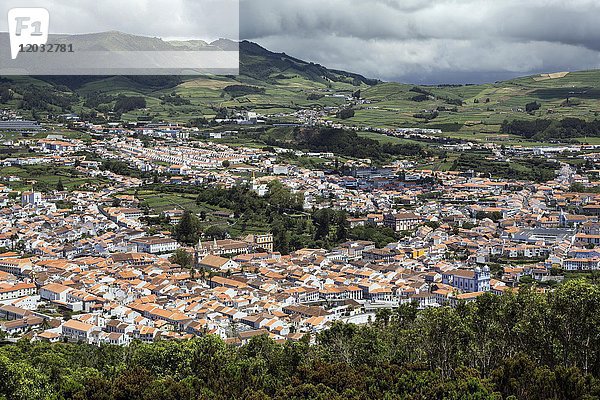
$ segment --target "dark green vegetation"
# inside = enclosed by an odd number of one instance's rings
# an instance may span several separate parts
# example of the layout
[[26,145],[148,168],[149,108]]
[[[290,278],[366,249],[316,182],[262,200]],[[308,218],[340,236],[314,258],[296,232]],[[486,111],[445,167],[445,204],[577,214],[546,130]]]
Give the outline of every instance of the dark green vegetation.
[[182,248],[178,248],[169,259],[170,261],[179,265],[183,268],[186,269],[192,268],[194,264],[194,256]]
[[312,151],[325,152],[331,152],[351,157],[364,158],[380,159],[391,156],[426,156],[424,149],[420,145],[412,144],[405,144],[383,145],[378,141],[362,137],[351,131],[336,129],[305,129],[297,128],[294,133],[298,145]]
[[569,191],[579,193],[600,193],[600,186],[597,186],[587,187],[580,183],[574,183],[570,186]]
[[184,243],[190,245],[195,245],[198,241],[202,232],[202,227],[200,221],[197,216],[187,209],[181,219],[176,226],[174,232],[174,236],[178,242]]
[[[174,235],[179,241],[192,245],[198,242],[199,238],[210,239],[214,238],[237,237],[252,233],[274,233],[274,249],[285,254],[301,248],[330,248],[349,239],[373,241],[382,246],[401,238],[389,229],[377,227],[358,227],[351,230],[347,221],[348,215],[344,212],[326,208],[307,213],[303,209],[300,195],[292,193],[278,181],[274,181],[269,184],[269,195],[260,197],[246,187],[240,186],[229,189],[214,187],[194,187],[182,188],[178,186],[154,185],[139,189],[138,196],[143,202],[142,206],[152,207],[146,193],[161,193],[160,204],[166,202],[165,210],[177,206],[188,211],[174,229]],[[214,218],[215,213],[234,216],[218,219]],[[149,221],[147,223],[163,223],[164,221]]]
[[345,108],[341,110],[336,114],[337,118],[342,119],[342,120],[351,118],[355,116],[355,111],[351,108]]
[[127,163],[123,161],[111,159],[106,160],[102,160],[102,163],[100,169],[105,171],[109,171],[116,174],[121,175],[133,177],[141,177],[143,174],[137,169],[133,168]]
[[358,135],[356,132],[348,130],[328,128],[295,128],[289,140],[283,140],[270,137],[265,139],[266,144],[285,148],[298,149],[314,152],[328,152],[343,156],[355,158],[369,158],[373,160],[383,161],[388,160],[393,156],[414,157],[422,157],[428,155],[423,146],[413,143],[383,143],[379,141]]
[[543,140],[576,138],[587,137],[600,137],[600,121],[596,119],[591,121],[587,121],[577,118],[566,118],[559,121],[544,119],[539,119],[531,121],[520,120],[504,121],[501,128],[503,133],[511,134],[521,136],[528,139]]
[[233,210],[242,223],[251,223],[256,220],[265,222],[274,236],[274,249],[285,254],[301,248],[330,248],[349,239],[373,241],[382,246],[399,239],[397,235],[389,229],[377,227],[359,227],[351,229],[347,221],[348,216],[346,212],[325,208],[308,213],[303,211],[301,199],[301,195],[292,193],[278,181],[274,181],[269,184],[269,194],[262,198],[245,188],[222,189],[218,188],[206,188],[202,190],[197,199],[198,203],[205,203]]
[[142,109],[146,107],[146,98],[139,96],[119,96],[115,102],[114,111],[120,114],[139,109]]
[[269,184],[269,194],[262,198],[246,188],[238,187],[231,189],[224,189],[212,187],[204,188],[198,195],[197,202],[225,208],[233,211],[241,224],[250,224],[257,220],[266,224],[274,236],[274,249],[286,254],[293,250],[305,247],[330,247],[335,243],[345,240],[347,233],[346,213],[327,209],[316,211],[311,215],[303,212],[302,199],[299,194],[293,194],[278,181],[274,181]]
[[358,226],[350,230],[348,234],[348,238],[354,240],[365,240],[374,242],[378,248],[382,248],[391,243],[400,239],[401,234],[394,232],[392,228],[368,225],[366,226]]
[[[555,177],[555,172],[559,167],[557,163],[548,161],[544,158],[518,158],[512,159],[508,162],[494,160],[491,154],[483,153],[470,152],[468,153],[461,153],[459,157],[455,160],[452,166],[452,170],[463,171],[467,171],[471,170],[489,175],[497,178],[527,180],[538,182],[543,182],[551,180]],[[489,160],[486,156],[490,156]]]
[[600,395],[600,290],[597,286],[573,280],[548,295],[526,290],[503,296],[484,295],[471,304],[418,311],[412,305],[403,305],[397,310],[381,310],[372,324],[362,327],[337,323],[330,329],[319,334],[313,346],[306,341],[278,344],[263,336],[256,337],[240,348],[230,347],[216,337],[208,336],[187,342],[134,343],[128,348],[106,346],[99,348],[86,345],[29,343],[24,341],[0,347],[0,397],[9,400],[38,399],[271,399],[480,399],[560,400],[597,399]]
[[254,94],[264,94],[266,89],[254,86],[238,85],[232,85],[224,88],[223,91],[229,95],[234,98],[241,97]]

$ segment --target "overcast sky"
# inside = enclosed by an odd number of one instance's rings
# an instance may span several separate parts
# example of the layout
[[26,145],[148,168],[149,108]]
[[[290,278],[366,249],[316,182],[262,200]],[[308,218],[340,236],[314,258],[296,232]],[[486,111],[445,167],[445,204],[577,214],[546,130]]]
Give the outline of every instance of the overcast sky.
[[273,51],[283,52],[333,68],[342,69],[381,79],[415,83],[474,83],[495,81],[533,73],[600,68],[600,0],[241,0],[240,37],[254,41]]
[[[84,33],[117,30],[134,34],[167,38],[194,38],[212,40],[222,37],[252,40],[273,51],[282,52],[329,67],[360,73],[368,77],[414,83],[474,83],[495,81],[533,73],[600,68],[600,0],[25,0],[1,0],[0,15],[5,15],[8,8],[41,6],[50,9],[51,33]],[[0,30],[6,26],[6,18],[0,17]],[[239,16],[237,10],[237,1],[241,1]]]

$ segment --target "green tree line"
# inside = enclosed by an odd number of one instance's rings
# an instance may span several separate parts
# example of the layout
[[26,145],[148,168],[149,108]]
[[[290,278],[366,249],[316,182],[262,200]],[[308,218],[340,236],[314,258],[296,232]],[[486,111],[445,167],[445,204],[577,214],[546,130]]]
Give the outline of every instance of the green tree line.
[[287,148],[302,149],[317,152],[329,152],[342,156],[358,158],[369,158],[373,160],[383,161],[391,159],[395,156],[410,157],[422,157],[428,154],[424,147],[418,144],[403,143],[401,144],[383,144],[378,141],[360,136],[355,132],[349,130],[329,128],[303,128],[296,128],[293,133],[293,141],[284,141],[271,138],[264,141],[267,145]]
[[578,118],[570,117],[557,121],[545,119],[527,120],[514,120],[510,121],[506,120],[502,123],[501,128],[502,133],[513,134],[529,139],[533,139],[541,141],[551,139],[565,139],[583,137],[595,137],[600,136],[600,120],[586,121]]
[[364,326],[337,323],[311,340],[307,337],[299,342],[278,343],[265,336],[255,337],[242,347],[234,347],[211,335],[188,341],[162,341],[152,344],[134,343],[128,347],[33,343],[25,341],[0,347],[0,398],[9,400],[24,399],[397,399],[544,399],[595,399],[600,397],[600,287],[581,281],[571,281],[549,294],[527,289],[501,296],[485,295],[470,303],[459,304],[456,308],[442,307],[418,311],[414,304],[406,304],[395,310],[380,311],[373,322]]
[[555,171],[559,168],[559,164],[548,160],[544,158],[519,158],[513,159],[509,162],[505,161],[499,161],[485,157],[489,157],[487,153],[461,153],[459,157],[454,161],[451,169],[458,171],[466,171],[471,170],[498,178],[511,179],[529,180],[537,182],[545,182],[554,179],[556,175]]

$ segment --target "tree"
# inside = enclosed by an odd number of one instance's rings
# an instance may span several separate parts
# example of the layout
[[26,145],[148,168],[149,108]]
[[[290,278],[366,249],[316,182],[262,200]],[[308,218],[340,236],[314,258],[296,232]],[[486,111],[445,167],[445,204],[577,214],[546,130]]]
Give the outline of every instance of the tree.
[[413,302],[401,304],[395,311],[395,314],[391,316],[394,321],[399,327],[404,328],[409,327],[416,320],[418,313],[418,303]]
[[526,105],[526,112],[528,113],[532,113],[537,110],[541,108],[541,105],[535,101],[527,104]]
[[346,241],[348,237],[348,233],[350,226],[347,218],[347,214],[342,211],[338,213],[336,219],[337,219],[336,226],[336,241],[341,242]]
[[379,309],[376,313],[376,323],[380,324],[384,326],[387,326],[390,321],[392,316],[392,312],[391,309],[387,308],[381,308],[383,309]]
[[148,383],[152,382],[151,375],[146,369],[140,368],[135,368],[131,369],[123,369],[113,384],[113,388],[112,397],[116,400],[144,400],[144,395],[143,397],[144,390],[148,388]]
[[497,211],[492,212],[478,211],[476,215],[476,219],[480,220],[488,218],[495,222],[497,222],[502,219],[502,213]]
[[567,367],[575,366],[582,369],[584,373],[588,373],[592,367],[592,363],[597,362],[600,352],[599,342],[600,338],[600,290],[598,286],[582,281],[572,281],[567,283],[550,296],[549,304],[554,321],[557,337],[562,345],[562,363]]
[[58,182],[56,186],[56,190],[60,192],[64,191],[65,189],[64,184],[63,186],[62,178],[59,178]]
[[50,389],[47,378],[29,363],[12,361],[3,355],[0,355],[0,397],[1,399],[4,395],[6,399],[49,399],[48,393]]
[[285,225],[284,220],[280,217],[275,217],[271,226],[271,230],[273,234],[274,240],[274,246],[275,250],[280,252],[284,254],[289,254],[290,250],[290,233]]
[[180,242],[192,245],[197,243],[199,239],[201,232],[200,222],[198,218],[192,213],[188,210],[186,210],[183,215],[181,219],[175,228],[174,237]]
[[337,112],[336,116],[341,119],[347,119],[351,118],[355,116],[355,111],[351,108],[345,108]]
[[533,283],[534,281],[533,277],[532,277],[529,275],[525,275],[521,277],[520,276],[519,282],[520,284],[525,285],[529,285]]
[[122,95],[116,100],[115,105],[113,111],[117,113],[124,113],[138,109],[146,108],[146,98],[139,96],[130,96],[132,97]]
[[423,349],[427,354],[428,360],[432,369],[439,369],[442,377],[446,378],[451,376],[457,367],[462,362],[465,355],[465,347],[462,340],[468,337],[468,331],[464,320],[458,316],[456,309],[444,307],[440,308],[430,308],[424,311],[422,318],[418,319],[418,330],[422,332],[421,337]]
[[316,211],[313,215],[313,223],[316,228],[315,236],[315,240],[323,240],[327,239],[330,233],[331,228],[331,224],[334,220],[336,216],[336,212],[331,209],[323,209]]
[[182,248],[180,248],[168,259],[173,263],[180,265],[183,268],[192,268],[194,259],[192,254]]
[[204,233],[205,236],[211,239],[225,239],[227,236],[227,230],[222,227],[217,225],[213,225],[206,229]]

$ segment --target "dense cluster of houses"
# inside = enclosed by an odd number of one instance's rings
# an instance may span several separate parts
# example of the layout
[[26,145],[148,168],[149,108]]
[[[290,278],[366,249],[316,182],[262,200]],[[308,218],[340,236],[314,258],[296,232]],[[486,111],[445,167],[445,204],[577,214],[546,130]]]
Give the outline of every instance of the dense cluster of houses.
[[[600,194],[570,192],[571,183],[594,184],[568,167],[558,171],[555,180],[542,183],[493,179],[457,172],[437,172],[415,168],[410,162],[398,162],[384,168],[354,166],[347,175],[331,174],[282,163],[275,153],[199,142],[150,147],[131,137],[114,137],[93,143],[88,148],[104,159],[118,158],[141,170],[154,170],[165,182],[187,185],[206,183],[228,187],[246,183],[262,194],[270,180],[277,179],[296,193],[302,193],[306,210],[329,206],[349,212],[349,227],[372,227],[395,232],[400,239],[384,244],[365,240],[349,240],[330,249],[298,249],[290,254],[278,254],[273,236],[267,232],[236,238],[202,240],[191,248],[179,243],[168,233],[147,227],[139,198],[132,194],[143,181],[100,170],[98,164],[74,155],[82,143],[59,138],[46,139],[33,143],[44,163],[71,165],[83,174],[112,182],[102,186],[41,193],[33,187],[14,196],[12,177],[3,177],[0,196],[0,331],[12,338],[24,337],[51,342],[63,340],[126,345],[137,339],[144,342],[190,338],[213,333],[232,343],[243,344],[256,335],[267,334],[279,340],[294,340],[327,328],[333,321],[364,322],[374,318],[378,309],[414,302],[420,309],[469,302],[488,292],[498,296],[517,289],[525,277],[547,286],[562,279],[562,273],[600,269]],[[192,258],[192,266],[181,267],[169,257],[180,248]],[[175,205],[162,213],[173,224],[181,218],[184,210]]]

